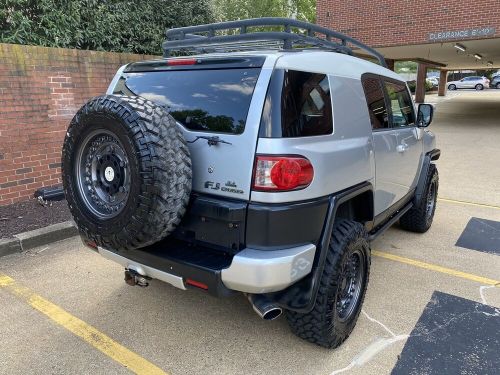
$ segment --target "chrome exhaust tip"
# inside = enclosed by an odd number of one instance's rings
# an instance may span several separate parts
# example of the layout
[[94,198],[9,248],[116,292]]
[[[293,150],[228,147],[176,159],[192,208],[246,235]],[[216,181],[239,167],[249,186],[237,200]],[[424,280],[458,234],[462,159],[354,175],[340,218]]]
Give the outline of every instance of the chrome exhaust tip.
[[258,295],[249,294],[248,299],[252,306],[254,311],[264,320],[273,320],[278,318],[282,313],[282,308],[270,301],[266,298],[262,296]]

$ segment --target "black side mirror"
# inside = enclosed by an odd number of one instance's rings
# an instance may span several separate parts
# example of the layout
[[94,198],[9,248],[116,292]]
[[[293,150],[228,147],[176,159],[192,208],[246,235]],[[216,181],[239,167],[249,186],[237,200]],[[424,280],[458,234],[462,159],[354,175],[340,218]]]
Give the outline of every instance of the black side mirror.
[[434,109],[432,105],[430,104],[420,104],[418,108],[417,122],[417,126],[423,128],[429,126],[432,121]]

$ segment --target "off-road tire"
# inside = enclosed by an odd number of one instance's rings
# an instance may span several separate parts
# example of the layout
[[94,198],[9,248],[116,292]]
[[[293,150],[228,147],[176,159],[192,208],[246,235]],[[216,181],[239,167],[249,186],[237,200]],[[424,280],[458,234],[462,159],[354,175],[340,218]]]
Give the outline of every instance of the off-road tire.
[[479,91],[483,90],[484,88],[485,87],[481,84],[477,84],[475,87],[476,90]]
[[[175,121],[163,107],[141,97],[107,95],[93,98],[80,109],[70,123],[64,142],[62,154],[62,174],[64,191],[71,213],[82,235],[97,245],[118,250],[125,250],[141,248],[164,238],[174,230],[185,212],[190,196],[192,175],[190,154],[182,134]],[[128,195],[120,202],[121,210],[112,217],[103,218],[91,210],[88,198],[86,203],[76,171],[88,170],[76,166],[79,152],[83,149],[82,142],[99,132],[105,132],[122,147],[121,154],[128,159],[123,165],[128,168],[128,189],[122,188]],[[86,146],[90,149],[95,142]],[[81,156],[79,160],[88,160]],[[92,190],[92,186],[88,185],[88,190]]]
[[448,87],[449,90],[456,90],[456,85],[452,84],[451,83]]
[[[400,227],[406,230],[419,233],[424,233],[431,227],[436,207],[439,182],[438,170],[434,164],[430,164],[427,174],[425,189],[421,200],[418,206],[414,206],[400,218]],[[430,200],[434,200],[432,204],[429,204]]]
[[[326,348],[336,348],[347,339],[353,329],[360,314],[369,278],[370,262],[370,248],[366,232],[362,224],[350,220],[340,219],[334,224],[332,232],[324,269],[321,277],[317,297],[312,311],[305,313],[301,313],[290,311],[286,312],[287,319],[293,333],[303,339]],[[337,297],[342,288],[343,273],[347,262],[354,253],[359,253],[363,256],[364,267],[360,284],[360,292],[352,311],[342,322],[339,318],[337,304]]]

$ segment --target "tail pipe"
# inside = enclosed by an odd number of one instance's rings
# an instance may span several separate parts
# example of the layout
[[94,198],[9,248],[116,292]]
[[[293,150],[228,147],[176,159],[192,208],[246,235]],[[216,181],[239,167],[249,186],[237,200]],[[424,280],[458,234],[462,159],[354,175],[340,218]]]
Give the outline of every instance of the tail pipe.
[[262,319],[267,320],[273,320],[279,317],[282,313],[282,308],[277,305],[262,295],[248,294],[247,297],[252,306],[254,310]]

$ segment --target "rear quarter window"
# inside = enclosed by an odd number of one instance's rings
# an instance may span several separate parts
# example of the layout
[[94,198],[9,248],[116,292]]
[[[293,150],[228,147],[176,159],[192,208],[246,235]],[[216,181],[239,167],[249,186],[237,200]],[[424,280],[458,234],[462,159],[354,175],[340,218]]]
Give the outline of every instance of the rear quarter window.
[[328,76],[324,74],[313,73],[290,70],[275,70],[268,91],[262,117],[260,132],[260,137],[277,138],[302,137],[332,134],[333,130],[332,107],[329,80]]
[[176,120],[189,130],[198,131],[239,134],[243,133],[253,92],[260,72],[260,68],[244,68],[240,69],[210,69],[157,71],[134,73],[125,73],[114,88],[114,94],[133,95],[138,95],[164,106]]

